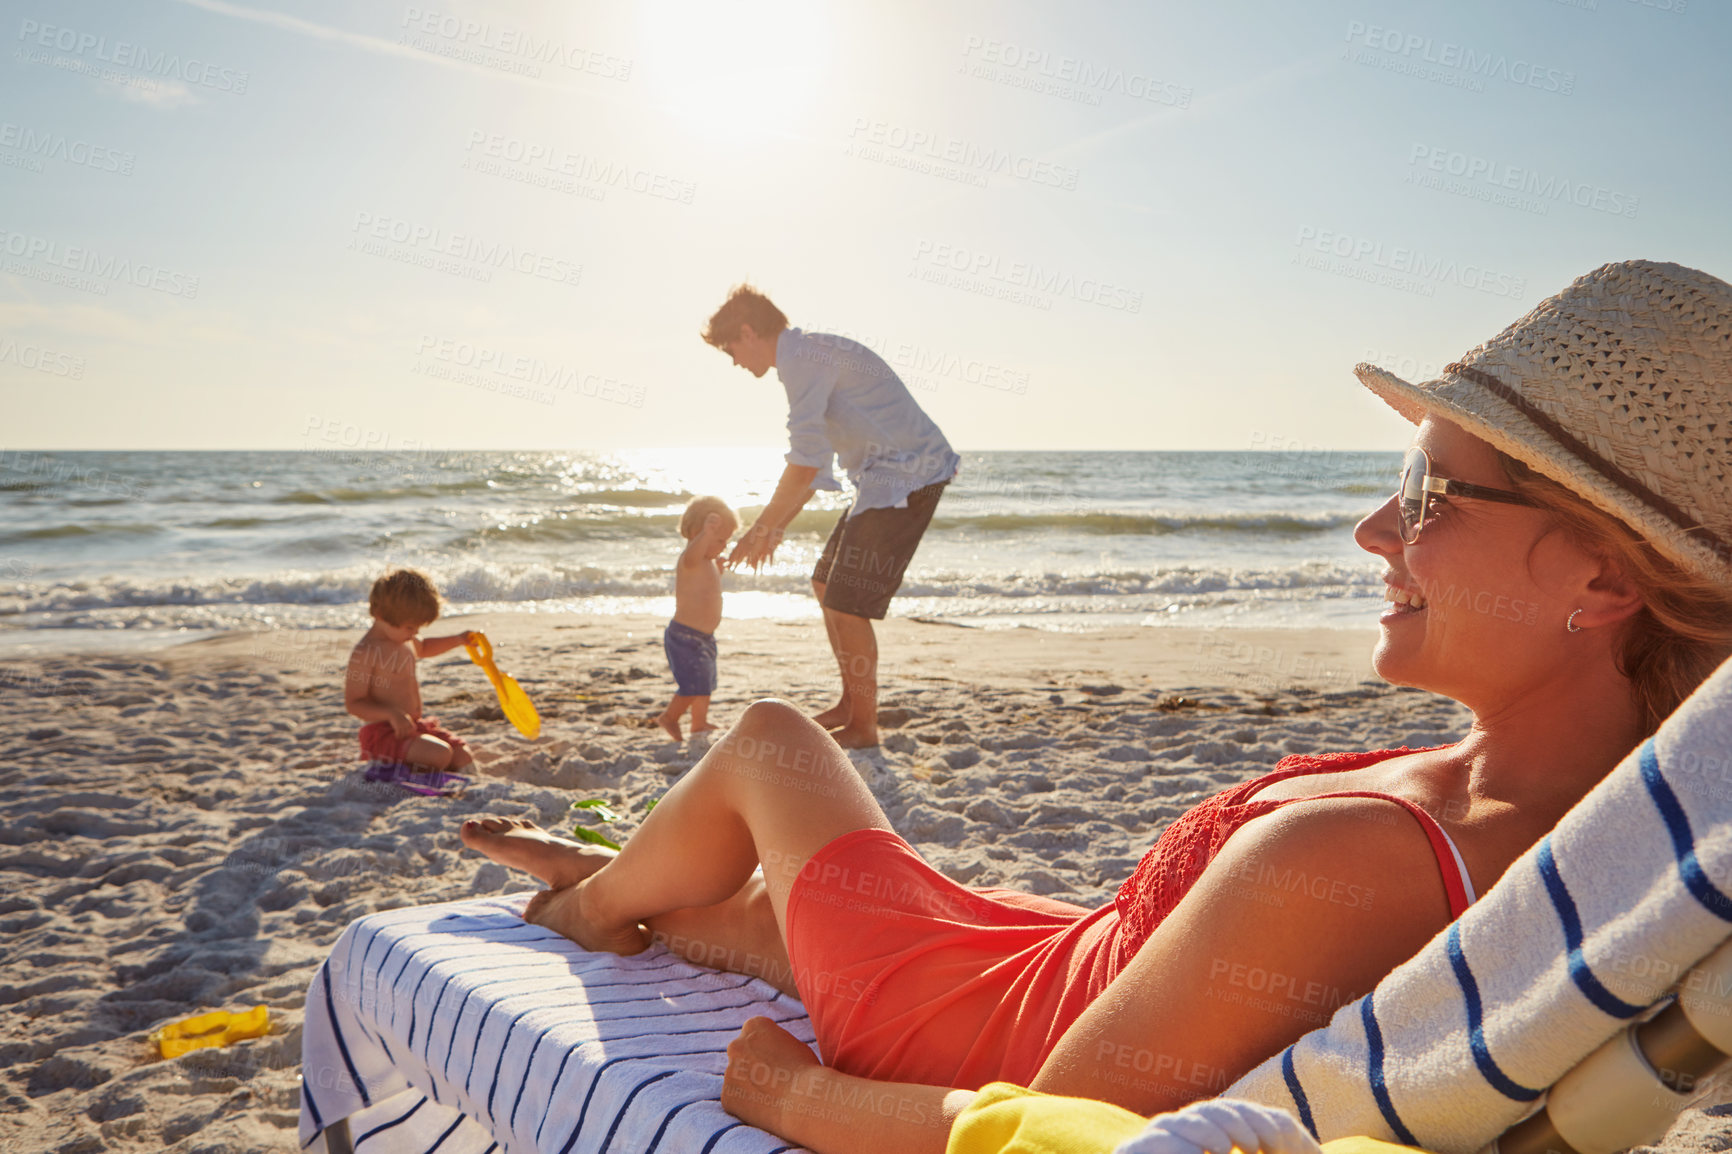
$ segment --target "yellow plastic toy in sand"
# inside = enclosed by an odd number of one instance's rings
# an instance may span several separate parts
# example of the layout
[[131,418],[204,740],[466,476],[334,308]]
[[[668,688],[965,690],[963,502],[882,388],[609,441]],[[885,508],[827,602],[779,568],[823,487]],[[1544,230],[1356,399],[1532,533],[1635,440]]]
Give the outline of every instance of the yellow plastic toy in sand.
[[216,1011],[196,1016],[161,1027],[149,1036],[158,1046],[163,1058],[173,1058],[197,1049],[227,1046],[237,1041],[264,1036],[269,1033],[269,1015],[267,1006],[259,1005],[245,1012]]
[[483,633],[472,630],[472,640],[464,644],[471,660],[482,668],[493,685],[504,715],[521,734],[533,740],[538,736],[541,724],[538,713],[527,695],[514,679],[502,673],[494,662],[490,643]]

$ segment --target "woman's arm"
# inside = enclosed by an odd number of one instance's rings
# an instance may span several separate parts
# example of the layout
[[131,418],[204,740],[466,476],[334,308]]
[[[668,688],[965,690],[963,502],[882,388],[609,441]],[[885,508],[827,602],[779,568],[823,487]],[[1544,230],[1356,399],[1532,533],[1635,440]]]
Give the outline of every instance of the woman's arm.
[[1238,830],[1176,909],[1161,923],[1129,964],[1066,1032],[1032,1084],[1043,1092],[1106,1100],[1146,1116],[1218,1094],[1244,1073],[1304,1034],[1326,1023],[1338,1007],[1357,999],[1449,922],[1447,896],[1427,838],[1414,820],[1387,801],[1355,798],[1310,800],[1255,819]]
[[952,1123],[975,1097],[974,1092],[927,1085],[880,1082],[848,1075],[821,1065],[811,1049],[766,1018],[752,1018],[728,1048],[729,1061],[721,1100],[725,1108],[740,1119],[822,1154],[944,1154]]

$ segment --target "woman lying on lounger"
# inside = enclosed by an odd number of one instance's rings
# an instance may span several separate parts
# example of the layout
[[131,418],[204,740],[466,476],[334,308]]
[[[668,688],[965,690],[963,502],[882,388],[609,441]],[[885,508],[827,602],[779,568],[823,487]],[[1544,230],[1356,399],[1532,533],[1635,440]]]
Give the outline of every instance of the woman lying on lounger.
[[[524,915],[590,949],[632,953],[662,939],[694,960],[773,979],[807,1006],[824,1060],[762,1018],[734,1041],[723,1104],[741,1118],[820,1152],[939,1151],[969,1092],[995,1080],[1115,1103],[1145,1115],[1211,1095],[1357,996],[1440,931],[1665,717],[1732,649],[1732,289],[1694,270],[1637,262],[1598,269],[1421,387],[1361,365],[1361,380],[1419,426],[1396,494],[1356,527],[1357,543],[1384,561],[1387,601],[1373,662],[1384,679],[1450,696],[1474,712],[1470,734],[1452,747],[1287,757],[1268,775],[1217,794],[1173,822],[1106,907],[1092,911],[1043,897],[957,885],[926,865],[890,824],[843,751],[813,722],[780,701],[759,701],[662,800],[616,858],[502,818],[464,823],[465,843],[547,882]],[[1267,905],[1267,878],[1326,879]]]

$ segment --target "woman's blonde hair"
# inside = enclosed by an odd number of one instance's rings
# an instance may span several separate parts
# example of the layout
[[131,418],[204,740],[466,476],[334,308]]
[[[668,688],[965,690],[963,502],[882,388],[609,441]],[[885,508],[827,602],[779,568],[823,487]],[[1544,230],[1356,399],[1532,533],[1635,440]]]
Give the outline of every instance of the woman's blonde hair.
[[1515,489],[1552,517],[1556,525],[1580,546],[1615,563],[1636,588],[1644,607],[1629,621],[1617,668],[1630,681],[1649,734],[1732,653],[1732,594],[1707,578],[1696,575],[1671,562],[1627,525],[1516,458],[1500,453],[1505,471]]

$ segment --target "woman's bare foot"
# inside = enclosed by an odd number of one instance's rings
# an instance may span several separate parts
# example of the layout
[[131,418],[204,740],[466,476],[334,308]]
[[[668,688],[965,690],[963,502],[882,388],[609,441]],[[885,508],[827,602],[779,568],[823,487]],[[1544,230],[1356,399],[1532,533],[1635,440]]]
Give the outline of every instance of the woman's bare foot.
[[459,835],[464,844],[498,863],[527,872],[556,890],[571,887],[595,872],[613,858],[614,852],[603,847],[578,843],[549,833],[527,819],[503,817],[469,819],[460,826]]
[[532,897],[523,914],[524,921],[551,929],[593,952],[609,952],[626,956],[642,952],[651,943],[647,932],[637,924],[611,928],[600,925],[586,915],[584,898],[587,888],[582,882],[569,887],[546,890]]
[[656,721],[664,731],[668,733],[675,742],[682,741],[683,737],[679,722],[679,714],[671,717],[664,713],[657,716]]
[[837,704],[819,713],[812,715],[812,719],[819,725],[828,730],[844,725],[850,720],[852,713],[852,705],[845,695]]
[[863,749],[879,746],[880,740],[876,727],[868,729],[849,725],[831,731],[830,736],[844,749]]
[[720,728],[712,724],[705,724],[703,725],[694,725],[692,729],[692,736],[695,737],[699,734],[713,732]]

